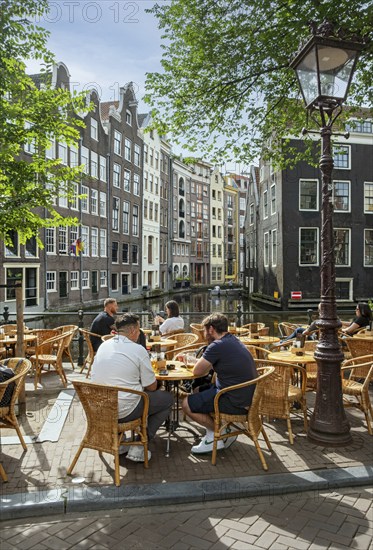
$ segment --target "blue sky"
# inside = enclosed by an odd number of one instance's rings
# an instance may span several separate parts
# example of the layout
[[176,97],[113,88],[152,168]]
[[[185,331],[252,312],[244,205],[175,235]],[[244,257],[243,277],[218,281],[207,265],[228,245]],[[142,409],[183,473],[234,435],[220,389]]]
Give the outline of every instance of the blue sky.
[[[153,15],[145,13],[145,9],[149,8],[154,4],[154,0],[138,0],[134,1],[118,0],[97,0],[93,1],[83,0],[50,0],[50,11],[38,22],[51,33],[48,45],[58,61],[62,61],[69,69],[73,86],[79,90],[97,87],[102,100],[118,100],[119,87],[130,81],[134,82],[140,111],[144,112],[147,108],[140,99],[144,94],[145,72],[161,71],[161,34],[157,27],[157,21]],[[29,70],[37,70],[36,64],[29,64]]]

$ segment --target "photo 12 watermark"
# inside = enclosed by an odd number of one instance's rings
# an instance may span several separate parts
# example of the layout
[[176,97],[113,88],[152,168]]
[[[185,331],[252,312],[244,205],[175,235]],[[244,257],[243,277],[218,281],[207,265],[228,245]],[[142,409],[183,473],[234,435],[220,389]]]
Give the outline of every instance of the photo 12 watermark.
[[51,0],[48,5],[49,10],[34,19],[36,23],[47,23],[51,24],[58,23],[62,21],[71,23],[84,22],[91,24],[97,23],[103,19],[109,19],[116,24],[124,23],[131,24],[140,23],[139,18],[140,8],[138,2],[128,1],[119,1],[103,0],[99,1],[55,0]]

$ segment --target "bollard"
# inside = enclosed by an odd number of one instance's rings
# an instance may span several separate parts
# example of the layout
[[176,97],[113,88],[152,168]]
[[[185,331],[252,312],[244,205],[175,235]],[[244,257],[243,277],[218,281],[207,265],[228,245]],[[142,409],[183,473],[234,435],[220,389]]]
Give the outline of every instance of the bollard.
[[313,311],[312,309],[308,309],[307,311],[308,319],[308,324],[310,325],[312,323],[313,317]]
[[[84,338],[83,334],[79,331],[78,346],[79,355],[78,356],[78,366],[82,367],[84,363]],[[84,312],[81,308],[78,312],[79,321],[78,322],[78,327],[80,328],[84,328]]]
[[241,311],[241,306],[239,303],[237,306],[237,311],[236,315],[237,315],[236,327],[239,328],[241,327],[241,318],[243,314],[242,309]]
[[8,322],[9,316],[10,315],[9,312],[9,307],[5,306],[4,305],[4,310],[3,315],[2,313],[5,322]]

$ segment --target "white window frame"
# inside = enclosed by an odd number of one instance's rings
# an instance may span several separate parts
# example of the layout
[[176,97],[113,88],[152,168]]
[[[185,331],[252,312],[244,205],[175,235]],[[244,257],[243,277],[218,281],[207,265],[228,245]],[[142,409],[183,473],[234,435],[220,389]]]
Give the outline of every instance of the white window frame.
[[271,215],[273,215],[275,214],[277,210],[276,197],[276,183],[275,183],[270,186],[270,200],[271,206],[270,204]]
[[266,189],[263,193],[263,219],[267,219],[268,217],[268,192]]
[[81,275],[81,281],[82,289],[89,289],[90,287],[89,281],[90,279],[89,275],[90,275],[88,270],[82,270]]
[[[334,212],[337,213],[350,213],[351,211],[351,181],[349,180],[341,180],[337,179],[339,180],[333,180],[333,198]],[[335,184],[338,184],[336,183],[348,184],[348,208],[345,210],[341,209],[337,209],[335,206]]]
[[56,255],[56,230],[55,226],[50,228],[46,228],[46,235],[45,248],[46,254],[51,255]]
[[115,232],[119,232],[120,222],[120,199],[117,197],[113,197],[112,200],[112,230]]
[[[299,181],[299,201],[298,205],[299,211],[304,211],[315,212],[319,211],[319,180],[315,178],[300,178]],[[309,183],[307,182],[311,182],[316,184],[316,207],[314,208],[303,208],[301,204],[302,190],[302,183]]]
[[79,275],[79,271],[71,271],[70,274],[70,289],[73,290],[79,290],[80,286]]
[[271,235],[271,263],[272,267],[276,267],[277,266],[277,262],[278,252],[277,254],[278,248],[277,229],[273,229]]
[[363,252],[364,258],[363,262],[364,267],[372,268],[373,266],[373,249],[372,252],[372,262],[371,264],[367,263],[366,262],[367,255],[366,248],[368,244],[367,241],[366,233],[371,232],[372,234],[372,245],[369,245],[373,247],[373,228],[366,228],[365,227],[364,232]]
[[134,148],[134,164],[139,167],[141,166],[141,149],[139,145],[135,143]]
[[107,182],[107,164],[106,157],[105,157],[101,155],[99,157],[99,166],[100,164],[99,171],[99,179],[104,182]]
[[[305,227],[301,226],[303,227],[299,227],[299,250],[298,265],[301,267],[315,267],[319,266],[319,247],[320,243],[319,236],[319,228],[317,227]],[[316,231],[316,247],[315,245],[316,253],[316,257],[315,262],[311,263],[302,263],[301,260],[301,240],[302,230],[312,230]]]
[[92,215],[98,215],[98,191],[95,189],[91,189],[90,192],[90,210]]
[[99,235],[98,228],[96,227],[91,227],[91,256],[94,257],[98,257],[99,253]]
[[67,227],[65,226],[60,226],[58,229],[58,249],[59,255],[67,255],[68,253],[68,234]]
[[106,192],[104,192],[100,191],[99,198],[99,213],[100,217],[105,218],[107,217],[107,197]]
[[81,251],[82,256],[89,256],[90,244],[90,237],[89,226],[83,225],[81,227],[81,242],[83,246],[83,248],[82,253]]
[[[351,267],[351,230],[350,228],[346,228],[334,227],[334,233],[337,231],[347,231],[348,235],[348,254],[347,263],[345,264],[338,264],[336,260],[335,261],[335,268],[342,268]],[[335,234],[334,236],[334,241],[335,239]]]
[[131,162],[132,145],[132,141],[127,138],[125,138],[124,143],[124,159],[130,162]]
[[91,139],[98,141],[98,122],[96,119],[92,118],[91,119],[91,124],[90,131]]
[[[351,170],[351,146],[346,144],[335,143],[333,146],[333,153],[334,169],[341,170]],[[348,150],[348,163],[347,167],[343,167],[337,166],[337,157],[336,157],[338,149],[344,149]]]
[[86,195],[81,197],[81,208],[82,212],[90,213],[89,212],[89,187],[83,184],[81,186],[81,195]]
[[[373,214],[373,182],[369,182],[365,181],[364,184],[364,214]],[[369,197],[372,197],[372,201],[369,209],[366,209],[366,203],[369,202],[365,199],[368,197],[367,191],[368,185],[371,189],[371,194],[370,192]]]
[[90,162],[91,170],[91,177],[97,179],[98,179],[98,155],[96,152],[92,151],[91,152],[91,164]]
[[108,285],[107,270],[100,270],[100,288],[106,288]]
[[269,267],[269,232],[264,232],[263,245],[263,261],[264,267]]
[[115,155],[116,154],[119,156],[121,156],[122,139],[122,134],[118,130],[114,130],[113,147]]
[[114,163],[113,166],[113,187],[120,188],[121,182],[121,165]]
[[56,271],[47,271],[46,274],[46,289],[47,293],[57,292],[57,276]]
[[[349,296],[348,300],[352,301],[353,299],[353,278],[347,277],[336,277],[336,283],[339,282],[348,282],[349,284]],[[344,299],[339,299],[339,298],[335,300],[338,302],[343,302],[346,300]]]

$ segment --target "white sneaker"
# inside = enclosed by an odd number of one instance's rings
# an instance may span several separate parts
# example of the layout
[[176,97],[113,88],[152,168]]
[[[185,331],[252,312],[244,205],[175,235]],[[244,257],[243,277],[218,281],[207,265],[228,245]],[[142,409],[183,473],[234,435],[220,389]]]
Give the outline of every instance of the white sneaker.
[[[207,441],[207,436],[204,436],[200,443],[198,445],[194,445],[191,450],[192,453],[197,454],[201,454],[208,453],[212,452],[213,448],[213,440],[209,441]],[[224,449],[224,443],[221,439],[217,443],[217,450],[221,450]]]
[[[139,445],[131,445],[128,450],[127,459],[128,459],[135,462],[144,462],[145,457],[144,454],[144,447]],[[151,453],[149,449],[148,451],[148,460],[152,459],[151,458]]]

